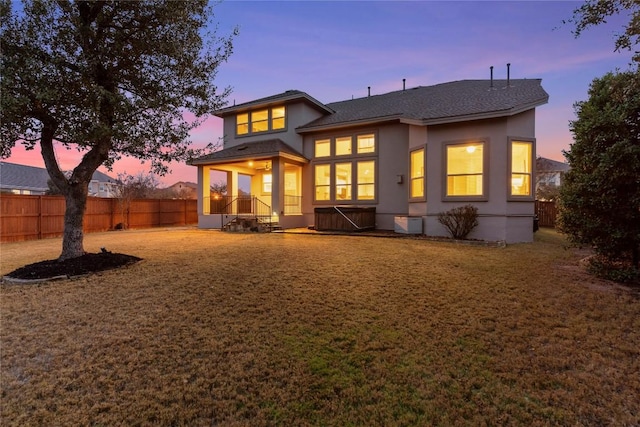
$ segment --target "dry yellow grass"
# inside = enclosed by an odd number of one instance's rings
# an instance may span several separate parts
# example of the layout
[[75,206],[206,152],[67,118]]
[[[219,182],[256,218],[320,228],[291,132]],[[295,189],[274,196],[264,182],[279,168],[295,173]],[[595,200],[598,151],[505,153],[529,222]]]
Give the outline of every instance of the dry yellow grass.
[[[189,229],[115,232],[86,235],[85,248],[95,253],[101,248],[145,258],[140,264],[79,279],[35,285],[1,285],[1,409],[3,426],[102,425],[266,426],[273,425],[640,425],[640,301],[635,293],[580,273],[576,251],[563,249],[564,240],[548,229],[538,233],[536,243],[497,248],[465,246],[423,240],[280,234],[229,234]],[[26,264],[58,256],[59,239],[1,245],[2,274]]]

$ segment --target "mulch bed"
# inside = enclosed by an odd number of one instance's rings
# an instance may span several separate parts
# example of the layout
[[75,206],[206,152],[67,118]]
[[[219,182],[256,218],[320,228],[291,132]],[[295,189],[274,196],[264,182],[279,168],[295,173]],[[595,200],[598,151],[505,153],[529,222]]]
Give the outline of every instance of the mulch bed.
[[27,265],[11,272],[5,276],[12,279],[31,280],[54,278],[65,276],[70,277],[84,275],[114,269],[135,263],[141,260],[141,258],[129,255],[105,251],[98,253],[88,253],[82,256],[61,261],[57,259],[43,261]]

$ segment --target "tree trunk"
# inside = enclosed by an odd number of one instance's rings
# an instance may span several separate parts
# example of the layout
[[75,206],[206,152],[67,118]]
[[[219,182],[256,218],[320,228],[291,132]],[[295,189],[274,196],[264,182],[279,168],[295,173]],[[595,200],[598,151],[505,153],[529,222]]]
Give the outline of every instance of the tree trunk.
[[81,256],[86,253],[83,246],[83,225],[84,213],[86,209],[87,197],[87,184],[74,185],[70,191],[65,194],[66,207],[64,221],[64,230],[61,255],[59,256],[59,260],[63,260]]

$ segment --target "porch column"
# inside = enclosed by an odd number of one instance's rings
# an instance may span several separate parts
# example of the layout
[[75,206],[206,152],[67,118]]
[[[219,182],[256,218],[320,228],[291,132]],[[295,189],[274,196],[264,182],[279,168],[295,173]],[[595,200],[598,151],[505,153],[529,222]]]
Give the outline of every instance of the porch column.
[[200,213],[204,215],[210,214],[210,168],[205,166],[198,166],[198,197],[197,201],[198,205],[197,208]]
[[227,171],[227,196],[233,199],[238,197],[238,171]]
[[284,174],[285,168],[284,161],[280,158],[272,160],[272,192],[271,196],[272,214],[283,215],[284,213],[284,183],[285,185]]

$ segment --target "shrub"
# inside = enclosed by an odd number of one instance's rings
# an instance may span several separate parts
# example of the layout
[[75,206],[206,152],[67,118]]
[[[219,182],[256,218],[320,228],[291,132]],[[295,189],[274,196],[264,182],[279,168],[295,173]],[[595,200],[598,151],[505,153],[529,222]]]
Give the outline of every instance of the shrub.
[[465,206],[454,208],[448,211],[439,213],[438,216],[438,221],[445,226],[454,239],[465,239],[470,232],[478,225],[478,210],[475,206],[469,205],[465,205]]
[[587,269],[591,274],[604,279],[622,283],[635,284],[640,284],[640,270],[634,267],[630,261],[611,260],[603,256],[595,256],[590,259],[587,265]]

